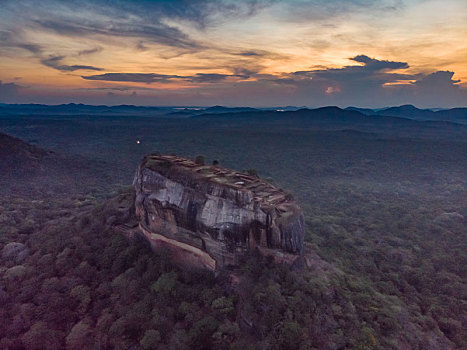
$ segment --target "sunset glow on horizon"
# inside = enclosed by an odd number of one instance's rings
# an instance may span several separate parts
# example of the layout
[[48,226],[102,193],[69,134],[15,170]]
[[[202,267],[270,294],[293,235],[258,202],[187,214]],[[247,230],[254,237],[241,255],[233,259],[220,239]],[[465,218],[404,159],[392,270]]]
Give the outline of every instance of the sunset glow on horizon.
[[43,103],[52,104],[78,102],[93,104],[188,105],[274,106],[285,105],[322,106],[326,105],[374,107],[411,103],[421,107],[452,107],[467,105],[467,4],[464,0],[430,1],[413,0],[353,1],[334,0],[326,2],[297,0],[291,1],[69,1],[44,0],[39,3],[29,0],[7,1],[0,4],[0,103]]

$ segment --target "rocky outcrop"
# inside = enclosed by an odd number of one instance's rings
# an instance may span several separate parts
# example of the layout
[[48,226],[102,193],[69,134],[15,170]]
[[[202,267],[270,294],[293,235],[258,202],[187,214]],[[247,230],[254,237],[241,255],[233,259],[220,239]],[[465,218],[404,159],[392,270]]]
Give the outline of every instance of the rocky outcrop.
[[212,270],[220,268],[238,265],[247,254],[256,249],[265,255],[272,255],[276,261],[294,262],[303,252],[304,222],[301,210],[291,197],[280,190],[256,177],[215,166],[200,165],[190,160],[174,156],[148,155],[140,163],[135,176],[134,185],[136,192],[135,208],[142,232],[155,248],[165,246],[171,250],[174,259],[185,264],[205,267]]

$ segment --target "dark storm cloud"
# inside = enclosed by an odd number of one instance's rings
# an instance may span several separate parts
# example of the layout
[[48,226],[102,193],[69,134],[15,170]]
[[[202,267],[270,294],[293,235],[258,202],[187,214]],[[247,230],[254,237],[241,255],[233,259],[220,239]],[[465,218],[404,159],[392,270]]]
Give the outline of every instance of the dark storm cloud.
[[53,56],[43,59],[41,59],[41,63],[46,66],[60,71],[66,71],[87,70],[100,71],[103,69],[97,67],[86,65],[69,65],[61,64],[62,60],[66,57],[64,56]]

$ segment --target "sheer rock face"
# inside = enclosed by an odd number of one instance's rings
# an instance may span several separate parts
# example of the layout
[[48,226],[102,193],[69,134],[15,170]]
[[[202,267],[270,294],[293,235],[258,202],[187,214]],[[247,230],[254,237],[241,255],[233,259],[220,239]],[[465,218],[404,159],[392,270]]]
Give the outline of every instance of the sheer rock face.
[[170,249],[175,260],[184,264],[200,266],[213,270],[238,265],[242,258],[257,248],[265,255],[270,255],[277,261],[293,262],[303,254],[304,226],[303,214],[297,204],[286,194],[258,178],[219,167],[202,165],[197,164],[190,160],[174,156],[148,155],[141,161],[135,176],[134,185],[136,192],[135,206],[142,232],[155,248],[165,246]]

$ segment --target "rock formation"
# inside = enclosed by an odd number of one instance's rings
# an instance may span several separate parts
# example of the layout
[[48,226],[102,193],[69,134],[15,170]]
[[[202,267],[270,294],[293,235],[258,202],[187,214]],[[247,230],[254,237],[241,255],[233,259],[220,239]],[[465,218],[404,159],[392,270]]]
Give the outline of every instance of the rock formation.
[[271,256],[277,261],[293,262],[303,254],[304,222],[301,210],[291,197],[280,190],[256,177],[216,166],[202,165],[181,157],[162,155],[148,155],[139,164],[134,181],[136,193],[135,207],[141,231],[155,248],[166,246],[171,250],[174,260],[190,265],[206,267],[211,270],[238,265],[248,252],[258,249],[262,254]]

